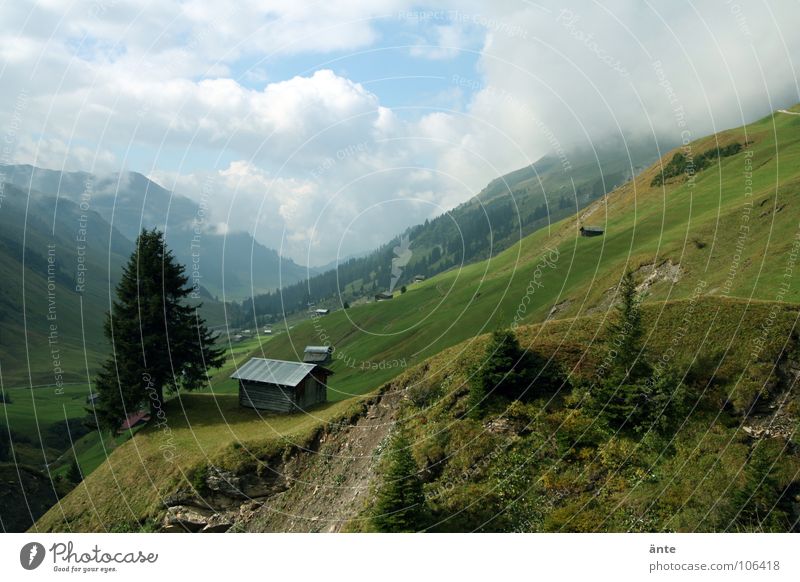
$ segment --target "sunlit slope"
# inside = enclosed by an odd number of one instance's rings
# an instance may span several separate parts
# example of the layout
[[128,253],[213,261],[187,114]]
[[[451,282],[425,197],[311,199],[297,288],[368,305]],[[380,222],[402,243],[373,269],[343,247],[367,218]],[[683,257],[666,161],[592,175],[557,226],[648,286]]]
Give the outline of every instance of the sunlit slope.
[[[333,400],[363,393],[431,354],[488,330],[520,320],[529,323],[555,317],[577,316],[607,309],[623,269],[635,269],[649,300],[681,299],[700,294],[793,302],[800,300],[800,285],[784,275],[792,265],[792,246],[798,234],[798,207],[800,200],[800,117],[778,113],[754,123],[693,142],[683,151],[697,155],[735,143],[743,145],[740,153],[717,159],[691,179],[684,176],[668,179],[663,187],[650,184],[680,149],[668,152],[659,163],[582,212],[580,216],[560,222],[548,232],[540,230],[491,260],[460,267],[413,286],[392,300],[349,309],[297,325],[262,351],[268,357],[297,359],[307,344],[331,343],[337,350],[330,395]],[[578,224],[604,227],[603,237],[578,237]]]
[[[166,428],[151,424],[112,452],[109,459],[42,517],[32,529],[38,531],[134,531],[158,526],[165,512],[165,502],[181,490],[190,490],[209,465],[236,472],[270,474],[285,457],[286,447],[310,448],[314,432],[339,421],[347,423],[363,410],[360,398],[331,403],[313,409],[309,414],[271,415],[240,407],[235,394],[193,394],[168,401]],[[715,354],[720,346],[727,350],[724,356],[714,357],[718,382],[725,384],[706,395],[728,409],[743,410],[764,387],[776,361],[786,356],[786,341],[797,323],[798,306],[775,306],[771,303],[709,297],[691,300],[650,303],[644,309],[648,351],[658,356],[670,347],[686,313],[692,308],[694,325],[686,331],[685,340],[675,347],[674,361],[690,362],[698,350],[705,354]],[[590,377],[609,349],[611,342],[597,332],[603,328],[604,313],[552,321],[518,327],[519,341],[562,364],[575,378]],[[394,381],[399,389],[447,381],[447,395],[463,394],[470,367],[481,359],[487,335],[466,340],[398,376]],[[751,347],[760,334],[759,324],[772,314],[774,318],[772,331],[755,361],[750,358]],[[705,459],[716,459],[719,451],[714,447]]]

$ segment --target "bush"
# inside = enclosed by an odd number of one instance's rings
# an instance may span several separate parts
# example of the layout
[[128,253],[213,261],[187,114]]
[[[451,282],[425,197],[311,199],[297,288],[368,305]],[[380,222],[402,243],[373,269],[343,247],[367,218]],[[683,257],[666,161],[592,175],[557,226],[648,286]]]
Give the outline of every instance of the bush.
[[732,505],[736,514],[734,520],[736,529],[750,531],[789,532],[792,527],[792,511],[793,501],[788,493],[789,488],[782,485],[778,472],[781,462],[782,450],[778,447],[771,448],[766,443],[755,447],[745,469],[745,485],[733,494]]
[[677,152],[670,161],[663,169],[661,173],[657,174],[651,182],[651,187],[663,185],[666,180],[684,174],[690,175],[705,169],[710,166],[713,160],[734,155],[740,152],[743,146],[739,143],[733,143],[721,148],[713,148],[705,151],[692,159],[688,157],[682,152]]
[[408,397],[413,405],[418,408],[424,408],[430,405],[440,398],[442,391],[440,385],[427,381],[418,381],[408,388],[407,393]]

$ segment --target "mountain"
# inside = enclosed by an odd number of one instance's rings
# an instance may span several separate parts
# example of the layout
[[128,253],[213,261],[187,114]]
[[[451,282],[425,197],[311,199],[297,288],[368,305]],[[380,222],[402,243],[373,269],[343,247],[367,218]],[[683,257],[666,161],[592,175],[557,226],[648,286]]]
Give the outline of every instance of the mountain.
[[64,172],[38,168],[28,165],[0,166],[0,179],[25,191],[30,189],[79,204],[96,212],[130,241],[134,241],[141,229],[157,227],[165,231],[167,242],[180,262],[197,275],[195,279],[213,295],[219,298],[238,299],[276,288],[281,284],[289,284],[307,277],[309,271],[257,242],[248,233],[234,231],[226,235],[218,234],[206,226],[204,211],[199,204],[189,198],[172,193],[139,173],[129,172],[99,175],[82,172]]
[[68,199],[59,200],[57,208],[55,198],[35,191],[23,191],[12,184],[5,184],[3,202],[0,211],[0,269],[4,282],[0,293],[0,356],[5,386],[52,384],[86,381],[88,369],[94,370],[109,349],[102,335],[102,320],[123,262],[133,249],[133,244],[94,211],[84,209]]
[[[400,289],[411,283],[415,275],[429,276],[492,256],[508,248],[536,230],[548,228],[557,221],[569,216],[628,180],[657,158],[655,143],[610,140],[590,148],[576,149],[563,156],[548,155],[531,165],[495,179],[473,198],[440,216],[408,229],[370,254],[341,260],[332,270],[318,269],[321,273],[309,279],[245,301],[242,312],[278,320],[282,315],[305,309],[309,302],[335,308],[367,298],[379,291]],[[404,252],[403,264],[396,277],[393,268],[398,259],[398,252]],[[242,325],[253,326],[253,321],[242,321]]]
[[[792,282],[798,251],[797,206],[800,202],[800,116],[777,113],[748,125],[709,136],[667,153],[660,161],[574,216],[534,233],[491,258],[433,276],[390,301],[357,306],[297,325],[256,345],[250,355],[297,359],[298,346],[330,342],[335,348],[328,404],[309,413],[263,417],[239,406],[234,382],[227,377],[246,357],[234,359],[214,377],[214,392],[171,400],[166,411],[181,456],[165,463],[160,428],[149,425],[123,446],[34,526],[35,531],[100,531],[112,526],[130,530],[367,530],[376,488],[386,483],[381,459],[391,428],[400,419],[408,430],[430,520],[425,527],[439,531],[793,531],[800,522],[800,462],[797,439],[800,345],[795,328],[800,312],[800,288]],[[583,402],[616,344],[610,328],[619,281],[630,270],[643,303],[644,355],[656,363],[673,366],[685,388],[681,429],[672,435],[611,430]],[[485,331],[513,326],[523,347],[569,374],[571,388],[521,402],[498,401],[482,420],[468,416],[470,377],[487,359]],[[579,236],[580,224],[603,227],[602,236]]]

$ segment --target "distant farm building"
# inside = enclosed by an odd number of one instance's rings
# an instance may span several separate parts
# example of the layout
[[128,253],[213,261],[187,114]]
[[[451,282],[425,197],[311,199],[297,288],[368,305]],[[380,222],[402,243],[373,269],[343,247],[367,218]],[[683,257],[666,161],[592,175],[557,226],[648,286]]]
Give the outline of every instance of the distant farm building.
[[316,404],[327,402],[327,379],[333,372],[317,364],[258,358],[252,358],[230,377],[239,381],[239,404],[244,407],[277,412],[292,412],[306,409]]
[[124,432],[125,430],[129,430],[144,424],[150,420],[151,416],[150,412],[146,408],[138,411],[130,413],[120,427],[117,432],[120,433]]
[[314,313],[319,316],[323,316],[329,314],[331,310],[327,309],[322,308],[314,310]]
[[267,328],[266,327],[263,331],[263,333],[267,335],[271,335],[273,333],[271,329]]
[[381,292],[375,295],[375,300],[378,301],[382,301],[389,300],[393,299],[393,294],[388,292]]
[[100,395],[97,393],[91,393],[86,399],[87,404],[89,404],[93,406],[99,403]]
[[589,237],[600,236],[604,234],[604,229],[600,227],[592,226],[585,227],[581,225],[580,230],[580,236],[585,237]]
[[310,363],[323,364],[329,362],[332,358],[333,349],[332,346],[305,346],[303,361],[306,363]]
[[415,275],[413,278],[413,282],[418,283],[423,281],[427,278],[423,275]]

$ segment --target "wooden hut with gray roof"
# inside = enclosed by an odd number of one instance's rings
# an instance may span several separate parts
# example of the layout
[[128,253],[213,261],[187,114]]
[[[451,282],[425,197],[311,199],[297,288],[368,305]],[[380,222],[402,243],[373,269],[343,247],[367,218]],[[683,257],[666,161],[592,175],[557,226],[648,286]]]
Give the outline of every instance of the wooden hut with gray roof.
[[318,364],[259,358],[252,358],[230,377],[239,381],[239,404],[244,407],[283,413],[300,411],[327,401],[327,379],[333,372]]
[[307,363],[325,364],[332,359],[333,350],[332,346],[305,346],[303,361]]

